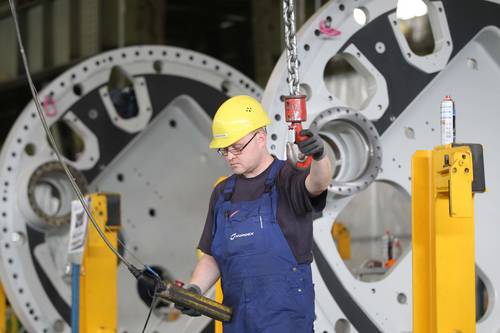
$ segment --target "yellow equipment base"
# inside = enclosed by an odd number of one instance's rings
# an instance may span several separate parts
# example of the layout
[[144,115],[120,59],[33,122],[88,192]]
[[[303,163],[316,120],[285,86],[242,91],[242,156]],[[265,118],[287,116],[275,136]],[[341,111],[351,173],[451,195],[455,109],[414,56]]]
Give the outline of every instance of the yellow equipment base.
[[475,304],[475,275],[473,201],[472,182],[473,178],[472,157],[469,146],[453,147],[448,145],[436,147],[433,151],[417,151],[412,160],[412,232],[413,256],[413,333],[474,333],[476,329]]
[[[81,333],[98,333],[117,332],[117,259],[113,252],[110,251],[93,226],[91,226],[89,220],[88,232],[80,279],[80,323],[79,328]],[[119,226],[116,225],[110,226],[109,198],[113,197],[116,203],[116,194],[92,194],[90,197],[90,206],[93,217],[105,234],[113,246],[117,248],[117,239]]]

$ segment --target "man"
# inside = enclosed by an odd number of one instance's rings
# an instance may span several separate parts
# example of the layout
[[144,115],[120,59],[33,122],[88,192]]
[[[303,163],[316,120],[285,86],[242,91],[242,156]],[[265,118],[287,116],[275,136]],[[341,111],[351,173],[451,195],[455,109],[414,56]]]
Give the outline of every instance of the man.
[[[233,308],[232,321],[224,324],[224,333],[286,332],[313,333],[314,309],[314,292],[310,264],[312,260],[312,212],[323,210],[326,200],[326,190],[332,175],[330,160],[325,157],[324,144],[319,135],[308,130],[302,132],[309,138],[299,144],[299,148],[305,155],[312,155],[313,161],[309,171],[297,171],[288,163],[278,160],[268,152],[266,143],[267,137],[265,127],[271,123],[261,104],[250,96],[237,96],[231,98],[221,105],[213,120],[213,138],[209,148],[215,148],[227,162],[234,174],[214,188],[210,202],[204,230],[198,247],[204,254],[198,262],[187,288],[202,293],[206,292],[221,275],[225,304]],[[192,309],[184,309],[184,314],[199,315]]]

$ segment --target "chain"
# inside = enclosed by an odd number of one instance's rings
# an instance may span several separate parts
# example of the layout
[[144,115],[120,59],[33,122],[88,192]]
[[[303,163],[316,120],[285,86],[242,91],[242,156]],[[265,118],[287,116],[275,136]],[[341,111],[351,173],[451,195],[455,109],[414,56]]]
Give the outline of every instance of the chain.
[[290,91],[290,95],[300,95],[299,84],[299,64],[297,52],[297,47],[295,25],[295,17],[294,0],[283,0],[283,14],[285,38],[285,43],[287,58],[288,76],[287,80],[289,87]]

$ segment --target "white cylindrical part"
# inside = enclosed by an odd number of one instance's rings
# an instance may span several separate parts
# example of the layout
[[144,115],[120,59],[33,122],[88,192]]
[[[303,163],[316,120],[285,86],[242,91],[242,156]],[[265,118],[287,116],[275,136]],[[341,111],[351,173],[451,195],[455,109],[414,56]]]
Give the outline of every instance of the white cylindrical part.
[[455,112],[454,103],[450,96],[446,96],[441,103],[441,144],[443,145],[455,143],[456,132],[455,129]]

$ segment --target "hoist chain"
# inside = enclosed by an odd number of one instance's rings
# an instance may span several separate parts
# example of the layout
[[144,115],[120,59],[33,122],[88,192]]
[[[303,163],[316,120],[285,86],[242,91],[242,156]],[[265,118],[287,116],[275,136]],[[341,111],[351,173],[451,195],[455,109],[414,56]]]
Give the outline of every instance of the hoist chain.
[[290,90],[290,95],[294,95],[296,96],[300,94],[299,87],[299,65],[297,51],[296,33],[295,22],[295,17],[294,0],[283,0],[282,4],[283,6],[283,15],[285,38],[285,43],[287,58],[288,76],[287,80]]

